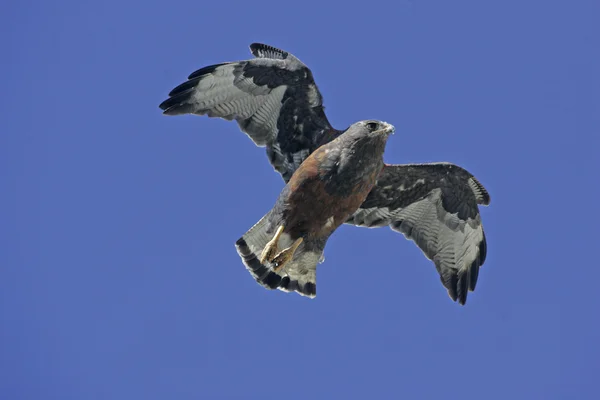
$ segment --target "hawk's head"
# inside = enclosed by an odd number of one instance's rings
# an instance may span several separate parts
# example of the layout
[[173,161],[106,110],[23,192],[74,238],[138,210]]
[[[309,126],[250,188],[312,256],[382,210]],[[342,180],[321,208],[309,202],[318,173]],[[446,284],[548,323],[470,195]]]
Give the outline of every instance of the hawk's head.
[[378,153],[382,155],[389,135],[393,133],[395,129],[393,125],[387,123],[382,121],[372,120],[365,120],[354,123],[346,130],[342,136],[344,137],[345,147],[350,148],[359,153]]
[[341,136],[323,147],[329,147],[325,151],[328,160],[319,167],[322,169],[330,169],[335,170],[337,174],[349,181],[348,185],[357,180],[361,180],[363,177],[370,176],[373,171],[380,171],[383,167],[383,155],[388,137],[394,130],[393,126],[385,122],[373,120],[364,120],[351,125]]
[[387,141],[387,137],[395,131],[394,126],[383,121],[371,120],[358,121],[352,125],[345,131],[344,135],[355,140],[364,139],[382,140]]

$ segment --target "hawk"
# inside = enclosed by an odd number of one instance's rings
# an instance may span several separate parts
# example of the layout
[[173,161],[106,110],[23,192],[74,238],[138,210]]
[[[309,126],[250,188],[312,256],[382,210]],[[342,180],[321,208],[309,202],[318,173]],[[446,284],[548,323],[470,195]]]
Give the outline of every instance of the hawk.
[[343,131],[333,128],[325,115],[322,96],[308,67],[292,54],[265,44],[254,43],[249,46],[254,59],[222,63],[202,68],[190,74],[187,81],[174,88],[160,105],[165,115],[193,114],[235,120],[242,131],[259,147],[265,147],[269,161],[286,183],[273,208],[236,242],[236,249],[246,267],[258,283],[268,288],[298,293],[308,297],[316,297],[316,270],[329,236],[343,223],[369,228],[388,226],[413,241],[434,264],[451,299],[464,305],[469,291],[475,290],[480,268],[486,259],[486,241],[478,206],[490,204],[490,196],[481,183],[465,169],[450,163],[408,164],[387,165],[383,163],[383,154],[389,134],[395,129],[383,121],[367,120],[358,122]]

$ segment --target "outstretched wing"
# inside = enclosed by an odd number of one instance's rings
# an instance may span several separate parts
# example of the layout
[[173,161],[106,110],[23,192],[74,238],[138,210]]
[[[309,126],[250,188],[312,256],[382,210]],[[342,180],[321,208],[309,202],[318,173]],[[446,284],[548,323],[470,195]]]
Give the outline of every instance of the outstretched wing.
[[159,105],[166,115],[197,114],[237,121],[242,131],[248,135],[257,146],[266,147],[269,160],[286,182],[306,157],[323,143],[331,140],[341,132],[332,128],[326,117],[322,103],[322,97],[315,83],[311,72],[301,61],[291,54],[267,45],[255,43],[250,46],[251,53],[257,58],[243,61],[222,63],[202,68],[188,76],[188,80],[175,88],[169,93],[170,97]]
[[486,240],[477,204],[488,205],[490,201],[490,196],[483,186],[467,171],[460,167],[449,163],[428,164],[387,165],[380,176],[376,185],[360,208],[347,222],[358,226],[373,227],[390,226],[393,230],[403,233],[405,237],[415,242],[428,258],[432,260],[450,297],[461,304],[465,304],[468,292],[475,289],[480,266],[484,263],[486,256]]

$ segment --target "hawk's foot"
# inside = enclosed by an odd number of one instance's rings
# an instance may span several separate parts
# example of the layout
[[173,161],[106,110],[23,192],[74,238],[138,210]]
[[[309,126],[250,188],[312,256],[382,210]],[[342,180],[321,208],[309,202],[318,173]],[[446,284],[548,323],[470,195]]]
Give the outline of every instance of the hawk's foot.
[[301,238],[296,239],[294,243],[289,247],[283,250],[276,255],[271,261],[275,265],[273,269],[276,273],[277,272],[282,269],[293,257],[295,252],[300,245],[303,241],[303,237],[299,237]]
[[278,246],[277,244],[280,237],[283,232],[284,226],[282,225],[278,227],[278,228],[272,240],[267,243],[262,252],[259,260],[262,265],[267,261],[271,262],[275,258],[278,253]]

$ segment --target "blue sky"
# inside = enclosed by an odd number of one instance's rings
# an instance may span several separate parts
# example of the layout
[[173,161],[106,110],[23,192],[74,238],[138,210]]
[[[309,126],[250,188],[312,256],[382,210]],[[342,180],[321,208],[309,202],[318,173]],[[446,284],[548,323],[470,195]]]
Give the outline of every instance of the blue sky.
[[[3,37],[0,162],[0,399],[116,399],[339,398],[598,399],[597,374],[600,369],[599,267],[594,251],[598,237],[600,99],[598,1],[414,1],[335,4],[320,2],[147,2],[27,1],[6,3],[0,16]],[[469,169],[491,192],[492,205],[481,210],[489,248],[476,291],[463,308],[449,300],[432,263],[410,242],[388,229],[370,230],[344,226],[330,238],[319,273],[317,300],[260,288],[242,266],[233,243],[272,206],[283,184],[264,156],[231,122],[189,116],[163,117],[157,105],[194,69],[219,62],[250,58],[247,46],[256,40],[291,51],[313,70],[332,124],[341,129],[358,120],[376,118],[395,124],[397,131],[388,143],[385,160],[391,163],[449,161]]]

